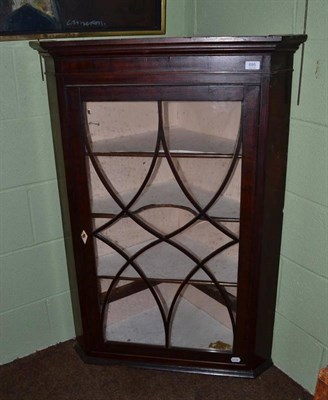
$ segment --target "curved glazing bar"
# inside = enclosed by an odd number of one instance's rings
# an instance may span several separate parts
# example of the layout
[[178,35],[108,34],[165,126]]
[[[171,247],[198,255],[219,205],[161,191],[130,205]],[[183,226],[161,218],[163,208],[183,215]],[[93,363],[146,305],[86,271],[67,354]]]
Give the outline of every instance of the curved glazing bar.
[[216,255],[235,244],[233,241],[229,242],[223,246],[214,251],[202,260],[199,260],[190,254],[188,255],[195,261],[195,265],[181,284],[172,301],[167,317],[162,304],[154,289],[150,278],[149,280],[134,260],[138,257],[137,253],[130,257],[125,254],[123,250],[105,238],[99,235],[96,236],[122,255],[126,259],[126,263],[121,267],[112,281],[106,293],[102,307],[102,316],[101,318],[104,330],[106,329],[105,324],[105,318],[111,294],[116,284],[122,277],[123,272],[130,265],[134,268],[139,275],[146,283],[159,307],[163,321],[165,332],[165,346],[166,348],[170,347],[170,330],[172,322],[172,316],[178,300],[182,291],[192,278],[201,268],[204,272],[214,284],[221,296],[227,308],[231,322],[233,333],[235,332],[235,318],[232,304],[225,290],[221,286],[211,271],[206,266],[207,262]]
[[[233,239],[237,239],[236,235],[231,232],[207,215],[207,212],[222,194],[225,188],[232,176],[236,167],[238,159],[239,151],[241,147],[241,135],[240,128],[237,142],[233,157],[229,168],[225,178],[221,184],[217,192],[205,207],[201,207],[198,203],[190,193],[186,187],[179,174],[175,166],[171,156],[170,151],[166,142],[165,134],[163,124],[163,112],[161,102],[159,102],[159,134],[166,158],[170,166],[172,172],[181,189],[190,202],[196,209],[200,213],[197,215],[197,219],[203,217],[210,223],[228,236]],[[187,228],[183,226],[181,231]]]
[[216,255],[229,247],[235,243],[230,242],[225,245],[219,248],[210,254],[199,263],[195,265],[195,266],[189,273],[184,280],[180,286],[173,299],[171,305],[168,315],[167,319],[168,329],[170,328],[172,321],[172,316],[178,299],[181,293],[185,287],[190,281],[193,275],[194,275],[201,269],[208,275],[210,279],[215,285],[222,297],[228,310],[233,329],[233,333],[235,333],[235,319],[230,300],[226,293],[222,288],[214,276],[207,268],[205,264],[212,258]]
[[[97,160],[92,151],[92,147],[90,141],[89,135],[87,133],[85,142],[87,153],[90,158],[99,178],[106,189],[122,210],[122,211],[109,222],[103,226],[95,230],[93,234],[97,233],[113,224],[123,216],[131,207],[137,200],[143,191],[149,181],[150,178],[153,173],[157,160],[160,147],[160,138],[158,134],[157,138],[153,158],[150,166],[145,178],[137,192],[128,204],[124,205],[120,198],[116,195],[115,191],[102,169],[100,164]],[[88,127],[87,120],[85,120],[85,129],[88,133]]]
[[[166,317],[164,309],[162,303],[157,294],[153,286],[147,277],[142,270],[134,261],[130,259],[120,247],[109,241],[105,238],[99,235],[97,235],[98,238],[111,247],[127,260],[126,264],[132,266],[132,267],[142,279],[146,284],[148,288],[151,292],[159,308],[163,322],[165,328],[166,326]],[[101,312],[101,322],[103,327],[104,333],[106,329],[105,322],[105,317],[110,297],[111,292],[119,280],[126,266],[125,264],[116,275],[111,284],[105,296]]]
[[[97,233],[107,228],[113,224],[124,214],[128,216],[147,230],[147,227],[143,224],[141,219],[129,210],[139,197],[146,186],[153,172],[158,155],[160,144],[161,142],[171,169],[182,191],[199,213],[186,224],[170,234],[168,239],[182,232],[198,220],[204,218],[222,232],[233,239],[238,240],[235,234],[230,231],[207,215],[206,213],[221,195],[233,174],[237,164],[239,151],[241,147],[241,134],[239,131],[238,139],[231,164],[224,180],[216,193],[206,206],[202,208],[188,191],[176,170],[166,143],[163,125],[163,119],[161,102],[158,102],[158,110],[159,114],[158,127],[158,135],[153,159],[145,180],[140,188],[128,205],[124,205],[115,192],[107,178],[101,170],[101,165],[93,155],[91,146],[88,137],[86,141],[87,152],[98,175],[105,188],[122,210],[119,214],[110,221],[96,229],[93,233]],[[153,230],[149,233],[154,234]]]

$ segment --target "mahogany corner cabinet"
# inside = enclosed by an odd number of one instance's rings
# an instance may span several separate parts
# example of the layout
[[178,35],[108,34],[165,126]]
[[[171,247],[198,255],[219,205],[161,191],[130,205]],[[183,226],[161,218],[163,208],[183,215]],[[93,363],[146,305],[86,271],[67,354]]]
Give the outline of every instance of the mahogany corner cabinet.
[[293,62],[293,55],[306,36],[288,36],[86,40],[32,42],[31,46],[44,56],[73,306],[78,344],[86,360],[120,362],[146,367],[231,376],[254,377],[270,366],[284,198]]

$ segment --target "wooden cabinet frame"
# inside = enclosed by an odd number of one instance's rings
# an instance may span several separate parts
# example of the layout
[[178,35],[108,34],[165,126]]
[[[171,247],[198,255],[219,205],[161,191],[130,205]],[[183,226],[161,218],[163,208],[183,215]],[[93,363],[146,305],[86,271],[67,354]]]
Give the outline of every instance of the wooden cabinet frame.
[[[45,58],[56,157],[75,319],[78,341],[84,355],[90,359],[120,361],[156,368],[165,368],[205,373],[253,377],[271,365],[271,352],[284,199],[293,53],[306,37],[300,35],[259,37],[81,41],[31,43]],[[152,101],[158,103],[159,133],[162,102],[178,101],[241,102],[241,115],[242,155],[238,279],[236,300],[224,290],[215,294],[209,286],[193,282],[192,286],[221,303],[228,303],[234,334],[232,351],[218,351],[170,346],[168,337],[171,326],[166,326],[166,346],[104,340],[101,312],[94,241],[88,239],[94,230],[88,173],[85,160],[86,154],[92,158],[104,155],[105,150],[99,147],[97,155],[86,142],[86,103],[91,102],[108,102],[127,101],[131,102]],[[158,283],[154,278],[145,283],[136,281],[115,290],[114,300],[118,300],[129,294],[156,287]],[[139,156],[148,156],[144,150]],[[170,150],[166,156],[170,163]],[[200,209],[205,219],[208,215]],[[207,154],[209,158],[219,154]]]

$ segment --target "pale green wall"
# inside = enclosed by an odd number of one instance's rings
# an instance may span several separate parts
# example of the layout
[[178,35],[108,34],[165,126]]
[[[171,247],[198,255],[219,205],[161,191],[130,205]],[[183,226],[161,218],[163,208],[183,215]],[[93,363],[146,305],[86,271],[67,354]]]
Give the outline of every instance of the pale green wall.
[[0,240],[0,363],[4,363],[55,343],[70,338],[74,335],[63,241],[55,170],[45,83],[41,79],[38,55],[29,48],[25,41],[15,43],[0,43]]
[[196,0],[167,0],[167,25],[166,36],[193,36],[195,21],[195,14]]
[[[303,386],[313,392],[317,374],[319,367],[328,363],[328,156],[328,69],[328,0],[309,0],[308,27],[307,31],[309,38],[306,44],[301,104],[296,106],[296,91],[298,83],[300,56],[300,51],[296,54],[293,90],[292,113],[285,212],[281,258],[281,268],[275,326],[273,358],[275,364]],[[263,35],[279,33],[302,33],[305,0],[196,0],[196,8],[197,24],[194,32],[198,35]]]
[[[0,43],[0,230],[0,364],[28,354],[74,336],[63,244],[45,84],[41,80],[38,55],[24,42]],[[328,363],[328,319],[325,301],[328,297],[328,248],[327,244],[328,220],[327,166],[328,141],[327,84],[328,0],[310,0],[308,32],[310,36],[306,46],[303,90],[301,106],[296,107],[294,90],[284,230],[282,250],[282,264],[277,309],[274,348],[274,361],[285,372],[308,389],[312,391],[319,366]],[[167,21],[167,36],[208,35],[241,35],[301,32],[305,0],[168,0]],[[299,52],[296,57],[296,73],[299,65]],[[298,85],[295,78],[294,88]]]

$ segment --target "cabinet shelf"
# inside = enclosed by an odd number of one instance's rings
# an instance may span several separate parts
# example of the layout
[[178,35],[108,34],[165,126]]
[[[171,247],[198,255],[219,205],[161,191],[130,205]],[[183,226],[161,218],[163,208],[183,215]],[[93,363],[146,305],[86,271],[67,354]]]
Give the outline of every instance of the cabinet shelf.
[[[229,158],[233,157],[236,143],[235,140],[220,137],[197,132],[181,128],[166,129],[166,136],[171,156],[176,157],[208,157]],[[138,134],[125,136],[109,139],[98,140],[93,142],[92,147],[93,154],[97,156],[136,156],[149,157],[153,156],[156,143],[157,132],[147,132]],[[165,156],[162,146],[160,147],[159,156]]]
[[[146,251],[135,259],[137,263],[150,280],[158,280],[168,282],[183,282],[187,275],[196,264],[185,255],[170,244],[163,242]],[[236,285],[237,281],[238,259],[238,246],[233,246],[236,250],[231,254],[221,253],[205,264],[213,274],[220,285],[226,286]],[[97,270],[98,276],[103,278],[114,279],[120,268],[124,265],[126,260],[115,251],[97,258]],[[186,249],[190,250],[199,257],[204,258],[211,253],[211,249],[202,243],[196,241],[185,236],[180,236],[179,241]],[[213,283],[204,271],[197,271],[190,281],[191,282],[198,283],[202,282]],[[120,277],[124,280],[133,280],[140,277],[138,273],[131,267],[127,267]],[[130,247],[125,250],[130,257],[152,241],[146,241]]]
[[[130,211],[137,212],[146,208],[159,207],[177,207],[185,209],[195,214],[197,211],[187,198],[179,187],[175,181],[168,181],[166,182],[153,184],[146,188],[137,201],[131,207]],[[217,218],[223,221],[239,222],[240,203],[232,198],[225,196],[221,196],[208,211],[208,215],[213,218]],[[111,196],[107,196],[93,200],[92,212],[94,217],[111,217],[120,213],[121,209]],[[192,186],[190,191],[197,194],[197,203],[203,208],[215,194],[198,187]],[[123,192],[120,196],[125,205],[138,190]]]
[[[190,284],[192,287],[223,305],[228,301],[230,304],[231,309],[234,316],[236,315],[237,303],[236,288],[238,284],[229,284],[220,287],[223,292],[223,296],[213,285],[205,281],[197,281],[193,280]],[[111,290],[110,296],[109,300],[111,304],[124,298],[131,295],[142,292],[149,289],[148,284],[140,278],[134,278],[124,278],[124,285],[117,286]],[[180,284],[182,280],[176,280],[172,279],[168,280],[158,279],[152,279],[147,282],[153,287],[163,287],[163,285],[171,284],[171,288],[176,284]],[[107,291],[109,287],[109,284],[103,283],[101,292],[100,303],[103,305],[107,297]],[[102,283],[111,278],[101,277]],[[206,298],[207,302],[208,298]]]

